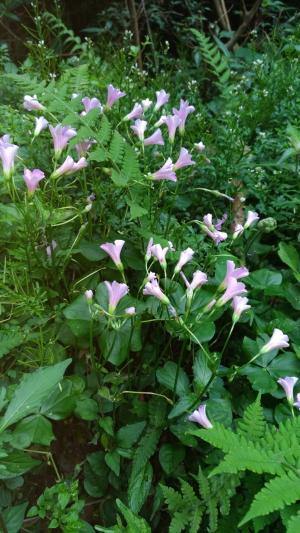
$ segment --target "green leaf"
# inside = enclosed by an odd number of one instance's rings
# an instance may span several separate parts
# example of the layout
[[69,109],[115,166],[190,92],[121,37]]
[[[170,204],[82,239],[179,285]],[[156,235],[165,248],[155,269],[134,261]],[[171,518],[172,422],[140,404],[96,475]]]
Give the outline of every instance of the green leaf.
[[279,272],[266,269],[261,269],[251,273],[247,278],[247,282],[252,288],[260,290],[264,290],[268,287],[280,285],[282,282],[282,276]]
[[134,201],[132,200],[127,199],[127,204],[129,205],[130,209],[130,219],[133,220],[137,218],[141,217],[147,214],[148,212],[149,211]]
[[297,515],[293,516],[292,516],[287,525],[287,528],[286,533],[299,533],[300,529],[300,511]]
[[108,451],[105,455],[105,461],[108,467],[114,472],[117,477],[119,477],[120,471],[120,457],[116,450],[109,452]]
[[1,331],[0,334],[0,358],[7,354],[14,348],[20,345],[21,345],[24,340],[24,334],[17,328],[11,327],[10,329],[6,329]]
[[185,451],[184,447],[178,444],[174,444],[166,443],[161,446],[159,453],[159,461],[163,469],[168,476],[175,472],[178,466],[183,462],[185,455]]
[[189,393],[180,397],[179,401],[177,402],[170,412],[168,416],[169,419],[171,419],[181,415],[184,413],[189,413],[190,410],[197,400],[197,395],[193,393]]
[[109,471],[106,465],[104,457],[104,452],[100,451],[87,455],[84,467],[84,487],[87,493],[91,496],[96,498],[101,497],[104,495],[108,485],[108,475]]
[[99,243],[90,242],[86,241],[81,241],[77,249],[75,250],[77,251],[83,255],[84,257],[90,261],[98,261],[102,259],[106,256],[106,253],[102,250],[100,248]]
[[115,185],[119,187],[126,187],[128,183],[129,179],[123,173],[118,171],[114,169],[112,169],[111,178]]
[[129,424],[119,429],[116,435],[117,439],[118,446],[125,448],[131,448],[132,445],[135,444],[141,435],[145,427],[146,423],[145,421],[141,421],[133,424]]
[[77,400],[74,412],[81,419],[89,421],[96,420],[98,416],[98,411],[99,411],[97,402],[94,400],[88,397],[82,397]]
[[101,162],[106,161],[107,157],[107,152],[103,148],[99,147],[98,148],[90,153],[88,157],[88,160],[91,161]]
[[[158,382],[165,387],[170,390],[174,389],[177,372],[178,366],[177,364],[171,361],[167,361],[163,367],[157,370],[156,375]],[[176,388],[176,393],[180,396],[188,392],[189,388],[189,380],[187,375],[183,369],[179,368],[177,381]]]
[[211,398],[206,402],[207,408],[207,413],[209,418],[214,422],[222,423],[225,426],[230,426],[232,422],[232,414],[231,403],[228,398]]
[[52,366],[41,368],[30,374],[25,374],[15,391],[12,399],[8,406],[6,411],[0,423],[0,432],[29,414],[36,412],[40,407],[43,401],[49,394],[59,383],[62,379],[65,371],[71,362],[71,358]]
[[0,479],[9,479],[14,478],[21,475],[35,467],[39,465],[41,462],[34,459],[27,453],[15,450],[6,456],[1,458]]
[[292,474],[274,478],[267,482],[260,492],[257,493],[251,505],[249,510],[239,524],[240,527],[250,520],[258,516],[263,516],[275,511],[281,510],[287,505],[289,505],[300,499],[300,488],[299,477],[293,474]]
[[48,447],[55,438],[52,430],[52,426],[50,421],[49,421],[41,415],[34,415],[20,421],[16,427],[12,435],[12,440],[10,441],[12,445],[17,448],[25,448],[29,446],[33,443],[36,444],[40,444]]
[[150,462],[147,462],[145,466],[131,479],[128,490],[128,501],[130,509],[134,512],[138,513],[145,501],[150,491],[151,486],[152,482],[153,472],[152,466]]
[[193,373],[195,382],[201,389],[205,387],[209,380],[212,374],[211,370],[209,368],[207,355],[200,349],[196,354],[193,366]]
[[61,420],[65,418],[70,415],[73,411],[75,407],[76,399],[78,392],[75,390],[73,390],[73,382],[67,378],[62,382],[60,387],[54,389],[50,394],[44,401],[40,409],[40,413],[54,420]]
[[280,242],[279,245],[279,249],[278,254],[281,260],[287,265],[294,271],[299,272],[300,270],[300,258],[298,252],[296,248],[290,244],[284,242]]
[[3,519],[8,533],[18,533],[20,530],[24,520],[26,510],[28,503],[26,502],[21,504],[11,507],[7,509],[2,512]]

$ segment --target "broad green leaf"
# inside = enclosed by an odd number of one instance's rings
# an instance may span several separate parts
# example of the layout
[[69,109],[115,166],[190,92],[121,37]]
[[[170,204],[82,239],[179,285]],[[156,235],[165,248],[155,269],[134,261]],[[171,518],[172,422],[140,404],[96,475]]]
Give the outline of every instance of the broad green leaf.
[[266,269],[261,269],[251,273],[246,279],[246,281],[253,289],[263,290],[268,287],[280,285],[282,281],[282,276],[280,272],[270,270]]
[[7,479],[14,478],[23,474],[40,464],[40,461],[34,459],[27,453],[20,451],[16,450],[1,458],[0,479]]
[[175,385],[176,377],[177,375],[176,393],[180,396],[188,392],[189,388],[189,380],[187,375],[183,369],[179,367],[179,369],[177,364],[171,361],[167,361],[163,367],[158,369],[156,373],[157,378],[158,382],[169,390],[173,390]]
[[43,402],[40,411],[40,413],[54,420],[61,420],[65,418],[70,415],[74,410],[78,393],[74,387],[73,381],[69,379],[65,379],[61,384],[61,386],[54,389],[47,397]]
[[77,400],[74,412],[80,418],[84,420],[91,421],[97,419],[98,415],[98,411],[99,411],[97,402],[91,398],[83,396]]
[[117,440],[118,446],[125,448],[131,448],[131,446],[136,443],[145,428],[146,422],[142,421],[133,424],[129,424],[119,429],[117,433]]
[[20,345],[21,345],[24,340],[24,334],[17,328],[12,327],[9,329],[3,329],[0,333],[0,358],[7,354],[14,348]]
[[194,380],[198,387],[203,388],[208,382],[211,377],[212,373],[208,365],[208,359],[205,353],[200,349],[196,354],[194,362],[193,367]]
[[152,463],[148,462],[136,475],[128,489],[128,501],[130,509],[134,512],[138,513],[142,507],[149,494],[152,482],[153,472]]
[[298,252],[296,248],[290,244],[284,242],[280,242],[279,245],[279,249],[278,254],[281,260],[287,265],[294,271],[299,272],[300,270],[300,258]]
[[221,423],[225,426],[230,426],[232,422],[232,414],[231,403],[228,398],[211,398],[206,402],[207,408],[207,414],[209,418],[212,422],[216,422]]
[[55,438],[52,430],[52,426],[50,421],[45,418],[41,415],[33,415],[20,421],[14,430],[12,437],[11,443],[13,447],[20,448],[25,448],[31,445],[31,443],[44,445],[48,447]]
[[94,452],[88,455],[87,455],[84,467],[84,487],[87,493],[91,496],[96,498],[104,495],[108,485],[108,476],[109,470],[105,462],[104,456],[104,452],[100,451],[98,452]]
[[15,391],[12,399],[8,406],[4,415],[0,422],[0,432],[29,414],[35,413],[40,407],[43,401],[49,394],[59,383],[62,379],[65,371],[71,362],[71,358],[52,366],[41,368],[30,374],[25,374]]
[[114,451],[108,452],[105,455],[105,461],[107,465],[114,473],[117,477],[119,477],[120,471],[120,455],[116,452],[118,451],[112,450]]
[[2,512],[2,516],[8,533],[18,533],[20,530],[24,520],[26,510],[28,503],[26,502],[19,505],[14,506],[7,509]]
[[174,444],[166,443],[161,446],[159,453],[159,461],[163,469],[168,476],[175,472],[177,468],[184,459],[185,455],[185,448],[178,444]]

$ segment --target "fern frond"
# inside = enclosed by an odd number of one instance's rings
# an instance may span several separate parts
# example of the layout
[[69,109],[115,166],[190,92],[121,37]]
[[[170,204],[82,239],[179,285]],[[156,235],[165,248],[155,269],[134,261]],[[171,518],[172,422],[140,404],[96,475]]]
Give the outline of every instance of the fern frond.
[[75,54],[83,51],[84,47],[84,43],[82,43],[80,37],[76,36],[72,29],[68,28],[61,19],[57,18],[54,14],[47,11],[42,13],[42,17],[47,25],[48,29],[57,37],[59,38],[61,43],[69,50],[71,54]]
[[287,525],[287,528],[286,533],[299,533],[300,529],[300,512],[299,510],[298,514],[291,517]]
[[256,473],[284,474],[285,470],[283,463],[285,463],[285,458],[283,452],[273,452],[264,448],[257,447],[252,443],[247,444],[245,440],[240,447],[235,447],[231,452],[226,455],[224,459],[209,475],[212,476],[223,473],[236,474],[240,471],[249,470]]
[[190,519],[190,526],[189,533],[198,533],[202,519],[204,511],[204,506],[198,504],[193,513]]
[[207,504],[211,497],[210,485],[199,464],[199,468],[197,476],[195,476],[198,482],[199,492],[206,504]]
[[150,527],[144,519],[135,515],[131,510],[127,507],[118,499],[117,498],[116,503],[118,508],[122,514],[127,523],[128,529],[128,531],[143,533],[151,533],[151,531]]
[[100,144],[105,145],[109,142],[111,134],[111,125],[106,115],[103,115],[101,119],[100,128],[96,135],[96,139]]
[[118,132],[119,131],[115,131],[112,138],[109,149],[109,154],[111,158],[114,163],[119,163],[122,159],[125,147],[125,142],[123,138]]
[[185,505],[185,506],[189,506],[193,507],[193,506],[198,504],[200,502],[199,501],[196,495],[192,486],[184,480],[181,479],[180,482],[181,486],[181,490],[183,497]]
[[175,512],[174,516],[172,518],[169,528],[169,533],[181,533],[181,531],[185,530],[185,528],[189,522],[190,518],[189,510],[185,510],[184,512]]
[[243,436],[253,441],[260,439],[264,435],[267,428],[263,411],[260,401],[260,394],[255,401],[255,402],[248,406],[245,411],[243,417],[238,424],[238,433]]
[[227,57],[223,54],[221,54],[219,49],[211,39],[201,32],[197,30],[193,29],[191,31],[196,38],[198,42],[202,56],[204,60],[209,66],[211,71],[217,79],[217,85],[223,89],[230,77],[230,70],[228,65],[228,61]]
[[215,423],[212,429],[196,429],[189,431],[189,434],[199,437],[206,442],[220,449],[224,452],[228,452],[234,448],[238,448],[241,444],[241,437],[237,435],[231,430],[226,428],[221,424]]
[[299,477],[294,474],[287,474],[284,476],[275,478],[266,483],[262,490],[257,493],[248,511],[238,526],[240,527],[253,518],[266,515],[274,511],[282,509],[285,505],[289,505],[300,499],[300,486]]
[[172,488],[164,485],[160,485],[164,498],[168,506],[169,511],[172,513],[181,508],[183,503],[183,498],[181,494]]
[[122,174],[126,177],[127,181],[128,181],[133,178],[139,178],[140,176],[140,171],[138,158],[136,153],[133,147],[132,146],[127,144],[125,150],[125,152],[122,167]]

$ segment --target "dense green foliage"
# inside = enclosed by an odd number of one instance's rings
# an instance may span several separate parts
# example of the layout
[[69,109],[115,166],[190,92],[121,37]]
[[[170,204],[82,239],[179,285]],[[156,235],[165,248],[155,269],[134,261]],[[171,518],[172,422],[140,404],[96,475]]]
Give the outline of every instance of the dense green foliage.
[[[138,532],[295,532],[299,530],[300,406],[300,283],[299,184],[300,124],[299,24],[297,15],[289,11],[274,31],[269,24],[283,6],[273,1],[269,15],[247,41],[231,49],[226,47],[227,32],[208,33],[195,14],[192,2],[182,37],[176,21],[173,37],[178,46],[173,56],[155,31],[142,42],[144,69],[138,68],[139,50],[129,30],[116,51],[110,42],[117,28],[106,27],[94,41],[81,39],[55,13],[34,11],[35,25],[26,59],[17,66],[4,45],[0,50],[0,158],[1,275],[0,280],[0,530],[9,533],[56,530],[66,532]],[[184,129],[179,120],[172,135],[170,118],[189,106]],[[152,4],[148,17],[154,28],[161,15]],[[127,116],[138,103],[136,118],[147,122],[142,124]],[[49,126],[63,125],[59,138]],[[15,151],[14,165],[9,164],[10,154]],[[41,115],[47,120],[38,132]],[[160,108],[157,103],[160,96],[166,96]],[[107,13],[115,18],[114,4]],[[239,311],[238,302],[248,306]]]

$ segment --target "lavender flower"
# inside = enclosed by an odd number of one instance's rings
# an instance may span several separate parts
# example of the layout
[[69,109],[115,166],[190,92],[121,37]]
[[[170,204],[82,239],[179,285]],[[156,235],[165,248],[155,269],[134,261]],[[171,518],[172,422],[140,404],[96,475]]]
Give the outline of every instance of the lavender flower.
[[149,242],[148,243],[146,251],[145,258],[146,263],[148,263],[152,255],[151,251],[151,247],[152,247],[154,240],[153,242],[153,238],[150,238]]
[[159,90],[161,91],[156,91],[156,96],[157,100],[155,105],[154,110],[155,111],[159,110],[163,105],[169,101],[169,97],[170,95],[164,90]]
[[81,114],[81,116],[84,116],[89,113],[92,109],[99,108],[101,112],[103,109],[103,107],[99,99],[94,97],[90,99],[89,97],[84,97],[82,100],[82,104],[83,104],[85,109]]
[[276,349],[280,349],[289,347],[289,337],[285,334],[279,329],[275,328],[272,335],[271,339],[263,347],[259,352],[263,354],[271,351]]
[[120,255],[125,242],[124,240],[115,240],[114,243],[105,243],[101,245],[100,244],[100,248],[108,254],[112,260],[119,270],[123,270],[123,265],[120,258]]
[[156,258],[159,262],[161,266],[165,269],[167,265],[166,264],[166,254],[169,250],[169,248],[168,247],[162,248],[161,244],[151,245],[151,252],[152,256]]
[[175,182],[177,181],[177,178],[175,173],[173,169],[173,163],[171,159],[172,158],[168,158],[164,165],[157,171],[153,174],[152,173],[152,178],[155,180],[167,180]]
[[152,104],[152,101],[148,98],[144,100],[142,100],[141,104],[142,102],[143,109],[145,113],[151,106]]
[[205,150],[205,146],[203,142],[201,140],[199,143],[195,143],[194,145],[196,149],[199,153],[201,153]]
[[166,124],[168,128],[169,135],[169,139],[170,143],[173,143],[174,141],[175,136],[176,132],[177,129],[180,124],[180,120],[177,116],[169,115],[165,117],[164,124]]
[[54,171],[52,175],[52,178],[56,178],[60,177],[65,174],[69,175],[86,167],[87,166],[87,162],[85,158],[84,157],[80,158],[78,162],[75,162],[71,156],[67,156],[67,157],[63,164]]
[[93,290],[86,290],[84,294],[86,299],[89,304],[92,302],[93,298]]
[[232,306],[234,310],[233,317],[233,321],[236,322],[238,321],[242,313],[248,309],[252,308],[251,307],[251,306],[246,304],[248,304],[248,298],[244,297],[236,296],[234,296]]
[[293,405],[299,409],[300,411],[300,394],[299,392],[296,396],[296,401]]
[[195,164],[195,163],[192,159],[190,154],[186,148],[181,148],[180,153],[178,159],[173,166],[174,170],[177,170],[181,168]]
[[52,255],[54,251],[57,247],[57,242],[54,240],[52,240],[50,244],[46,247],[46,252],[49,259]]
[[104,282],[107,288],[109,299],[109,305],[108,309],[110,314],[113,314],[119,302],[122,298],[128,294],[129,290],[128,286],[124,283],[119,283],[115,281],[111,283],[107,281]]
[[35,124],[34,137],[37,137],[41,132],[43,130],[48,126],[48,121],[43,117],[35,117]]
[[227,269],[225,277],[220,287],[222,289],[226,288],[228,285],[229,280],[233,277],[237,280],[241,278],[246,277],[250,274],[247,268],[243,266],[241,267],[236,268],[234,262],[230,260],[226,261]]
[[168,298],[163,292],[160,288],[157,280],[153,279],[152,281],[146,283],[143,292],[144,295],[148,295],[153,296],[158,299],[164,304],[166,305],[170,305],[170,302]]
[[234,240],[243,233],[244,229],[244,228],[241,224],[237,223],[236,225],[235,223],[233,234],[233,238]]
[[144,109],[142,105],[138,103],[135,103],[133,108],[131,112],[126,115],[123,120],[126,121],[131,120],[138,119],[143,115]]
[[179,273],[184,265],[191,260],[195,252],[190,248],[187,248],[187,249],[181,252],[179,260],[176,265],[174,270],[174,274],[175,274]]
[[117,88],[116,88],[111,84],[109,84],[107,88],[107,97],[106,108],[110,109],[115,102],[126,95],[126,93],[121,91]]
[[82,157],[86,155],[91,146],[97,142],[94,140],[83,140],[76,144],[75,146],[76,152],[77,150],[78,157]]
[[12,174],[14,170],[14,164],[16,155],[19,148],[17,145],[12,144],[5,142],[4,136],[6,139],[10,137],[5,135],[1,138],[4,139],[0,144],[0,158],[2,161],[3,171],[4,175],[8,180]]
[[238,282],[236,278],[232,277],[228,279],[228,281],[226,290],[222,296],[217,302],[217,306],[219,307],[224,305],[235,296],[239,296],[240,294],[247,293],[246,286],[242,283]]
[[136,309],[133,305],[132,307],[129,307],[125,309],[125,314],[129,316],[134,316],[136,313]]
[[159,127],[164,124],[165,124],[165,121],[167,117],[165,116],[167,115],[162,115],[158,121],[154,124],[154,127],[158,128]]
[[297,383],[298,379],[297,377],[284,377],[286,378],[281,378],[276,381],[281,385],[285,392],[288,401],[292,406],[294,399],[294,392],[293,394],[295,384]]
[[244,226],[244,229],[246,229],[248,228],[260,218],[257,212],[248,211],[247,216],[246,222]]
[[43,110],[46,108],[38,102],[36,94],[32,97],[28,95],[25,95],[24,97],[23,106],[26,110],[30,111],[39,110],[37,111]]
[[38,169],[31,170],[27,169],[24,169],[24,173],[23,177],[27,187],[29,193],[31,194],[35,191],[38,186],[39,183],[45,176],[44,172]]
[[74,137],[77,133],[75,129],[70,126],[63,126],[60,124],[54,127],[51,125],[49,125],[49,129],[53,140],[55,155],[57,159],[63,150],[67,145],[69,140]]
[[206,414],[206,406],[207,405],[203,404],[198,407],[198,409],[193,412],[188,418],[191,422],[195,422],[200,425],[206,429],[209,429],[213,427]]
[[142,120],[138,119],[139,120],[136,120],[134,125],[130,126],[131,128],[141,141],[145,140],[144,139],[144,134],[147,127],[147,121]]
[[180,101],[180,106],[178,111],[176,108],[173,108],[173,114],[179,118],[180,120],[179,130],[182,135],[184,133],[185,125],[186,120],[189,114],[195,111],[195,107],[191,105],[189,105],[189,102],[182,99]]
[[227,239],[227,233],[223,232],[220,231],[216,229],[212,222],[212,215],[209,213],[203,217],[203,222],[205,223],[201,225],[201,227],[206,234],[212,238],[217,245],[221,242]]
[[160,129],[157,129],[153,134],[144,140],[144,144],[145,146],[152,145],[164,145],[164,140]]

